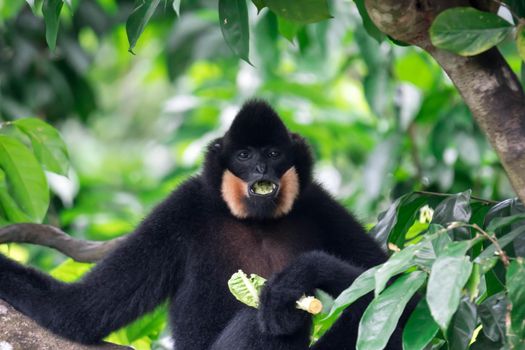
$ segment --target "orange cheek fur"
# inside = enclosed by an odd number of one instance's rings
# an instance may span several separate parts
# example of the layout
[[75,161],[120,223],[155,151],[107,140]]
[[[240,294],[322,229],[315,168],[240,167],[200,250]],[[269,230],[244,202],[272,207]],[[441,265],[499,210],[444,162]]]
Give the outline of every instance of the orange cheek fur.
[[[247,190],[248,188],[248,184],[236,176],[228,170],[226,170],[223,175],[221,190],[222,196],[229,208],[232,214],[237,217],[242,219],[247,218],[249,214],[245,204],[245,201],[248,196]],[[283,175],[280,180],[280,190],[278,198],[278,204],[275,210],[274,215],[275,218],[281,217],[289,213],[299,193],[299,179],[295,167],[290,167]]]
[[283,175],[280,180],[280,189],[278,201],[278,205],[275,212],[274,216],[279,217],[283,216],[289,213],[292,208],[295,201],[299,193],[299,181],[297,173],[294,167],[290,167]]
[[228,170],[226,170],[223,175],[221,190],[223,199],[224,199],[233,215],[239,218],[247,218],[248,214],[245,203],[244,204],[245,199],[248,195],[247,191],[248,187],[247,183],[242,180],[236,176]]

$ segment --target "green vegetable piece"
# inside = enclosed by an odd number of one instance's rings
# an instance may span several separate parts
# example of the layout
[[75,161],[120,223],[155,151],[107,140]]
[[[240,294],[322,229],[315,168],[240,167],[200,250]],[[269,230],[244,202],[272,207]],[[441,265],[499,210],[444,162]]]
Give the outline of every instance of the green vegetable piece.
[[247,305],[252,307],[257,308],[259,304],[259,296],[260,292],[266,281],[264,278],[254,274],[251,274],[249,278],[241,269],[236,273],[234,273],[228,282],[228,286],[230,291],[235,297],[238,300]]

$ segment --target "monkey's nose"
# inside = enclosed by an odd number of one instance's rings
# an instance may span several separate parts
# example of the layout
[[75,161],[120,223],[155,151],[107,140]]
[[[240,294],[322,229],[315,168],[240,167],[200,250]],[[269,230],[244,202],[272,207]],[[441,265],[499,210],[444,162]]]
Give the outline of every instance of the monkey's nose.
[[257,164],[255,168],[256,171],[261,174],[265,174],[267,169],[267,168],[266,164],[262,163],[258,164]]

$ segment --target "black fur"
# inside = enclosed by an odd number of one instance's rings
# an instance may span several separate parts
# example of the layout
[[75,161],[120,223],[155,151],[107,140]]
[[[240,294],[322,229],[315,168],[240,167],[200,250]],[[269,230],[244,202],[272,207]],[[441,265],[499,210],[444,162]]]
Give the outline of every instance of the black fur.
[[[266,103],[252,102],[244,106],[225,137],[212,142],[209,146],[202,175],[191,178],[159,205],[129,237],[127,241],[100,263],[78,283],[68,284],[62,283],[32,269],[21,266],[0,255],[0,297],[57,334],[84,343],[96,343],[112,331],[127,324],[167,299],[170,303],[170,317],[176,350],[193,350],[272,349],[303,350],[308,348],[309,315],[293,307],[296,299],[318,287],[336,296],[366,269],[384,262],[387,257],[350,214],[318,185],[311,181],[312,158],[305,142],[300,136],[289,133],[273,110]],[[297,169],[300,181],[300,193],[289,214],[279,219],[238,219],[231,214],[220,193],[221,177],[229,163],[234,149],[247,146],[258,148],[277,145],[285,151],[286,161]],[[344,312],[342,318],[313,348],[318,350],[355,349],[358,321],[371,296],[366,296]],[[239,269],[270,278],[262,294],[260,310],[252,309],[235,300],[228,290],[227,281]],[[398,331],[387,349],[401,349]]]

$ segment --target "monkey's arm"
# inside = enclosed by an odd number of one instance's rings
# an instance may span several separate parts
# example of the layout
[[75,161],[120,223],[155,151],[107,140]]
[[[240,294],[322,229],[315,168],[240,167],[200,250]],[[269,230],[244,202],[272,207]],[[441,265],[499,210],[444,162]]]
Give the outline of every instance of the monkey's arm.
[[96,343],[112,331],[125,325],[157,306],[172,294],[180,279],[184,248],[180,232],[188,230],[189,221],[184,200],[180,194],[175,193],[152,212],[130,237],[98,265],[79,282],[71,284],[62,283],[33,269],[24,267],[0,255],[0,297],[43,326],[64,337],[84,343]]
[[347,210],[333,198],[323,189],[316,185],[312,185],[305,194],[303,199],[300,204],[300,209],[307,217],[312,218],[317,222],[317,226],[322,229],[323,235],[323,246],[322,250],[339,257],[353,265],[366,269],[376,266],[383,263],[387,260],[387,255],[373,238],[367,234],[361,224],[353,217],[351,213]]

